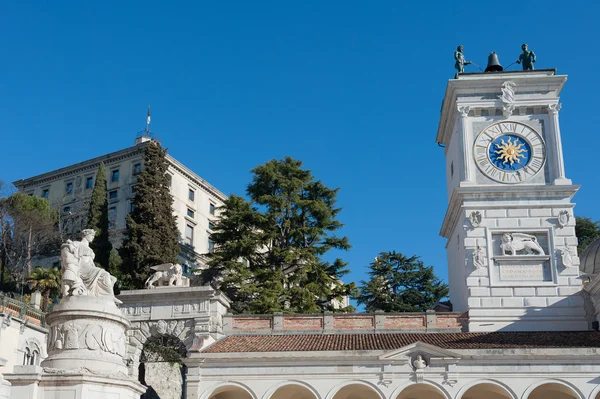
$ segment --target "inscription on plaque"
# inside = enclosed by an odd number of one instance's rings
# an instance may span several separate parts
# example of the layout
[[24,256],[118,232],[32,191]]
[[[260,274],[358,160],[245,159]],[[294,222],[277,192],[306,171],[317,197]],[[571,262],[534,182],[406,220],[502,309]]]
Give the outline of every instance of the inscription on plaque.
[[544,269],[543,264],[503,264],[499,266],[500,272],[500,279],[503,280],[518,281],[522,280],[529,281],[544,281]]

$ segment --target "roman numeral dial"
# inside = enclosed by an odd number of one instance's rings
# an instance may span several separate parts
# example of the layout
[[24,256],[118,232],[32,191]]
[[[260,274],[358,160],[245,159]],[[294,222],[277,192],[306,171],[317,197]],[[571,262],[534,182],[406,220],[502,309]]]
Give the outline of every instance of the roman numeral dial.
[[522,123],[516,122],[498,122],[487,127],[476,138],[473,152],[477,166],[484,175],[498,182],[510,184],[521,183],[534,176],[542,169],[545,163],[546,155],[545,144],[540,134],[530,127]]

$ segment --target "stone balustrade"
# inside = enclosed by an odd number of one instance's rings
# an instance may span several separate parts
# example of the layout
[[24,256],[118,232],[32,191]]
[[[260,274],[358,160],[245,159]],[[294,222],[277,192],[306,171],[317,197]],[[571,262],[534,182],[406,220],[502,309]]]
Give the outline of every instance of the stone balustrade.
[[23,302],[14,299],[7,296],[0,296],[0,313],[4,313],[32,323],[39,326],[45,326],[45,313],[32,307]]
[[278,313],[267,315],[236,315],[228,314],[223,317],[223,332],[227,335],[238,335],[292,333],[296,332],[304,334],[311,333],[319,334],[353,332],[442,332],[455,332],[466,331],[468,320],[468,314],[457,312],[442,312],[429,311],[418,313],[390,313],[354,314],[336,314],[332,313],[314,314],[286,314]]

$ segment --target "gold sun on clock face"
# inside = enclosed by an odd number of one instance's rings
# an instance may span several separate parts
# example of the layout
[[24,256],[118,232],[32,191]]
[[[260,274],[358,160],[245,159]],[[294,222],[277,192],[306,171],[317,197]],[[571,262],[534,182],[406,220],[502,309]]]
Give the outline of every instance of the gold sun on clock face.
[[510,163],[511,167],[516,162],[521,164],[520,158],[526,159],[528,157],[523,153],[527,152],[526,148],[524,143],[519,143],[517,138],[513,142],[511,137],[508,137],[506,142],[502,138],[500,144],[494,144],[499,149],[494,152],[498,154],[498,158],[503,161],[504,164]]
[[473,149],[473,155],[477,166],[483,175],[497,182],[507,184],[514,184],[523,183],[531,179],[543,170],[546,160],[546,152],[544,140],[540,134],[527,124],[514,121],[501,121],[492,124],[481,131],[476,137]]

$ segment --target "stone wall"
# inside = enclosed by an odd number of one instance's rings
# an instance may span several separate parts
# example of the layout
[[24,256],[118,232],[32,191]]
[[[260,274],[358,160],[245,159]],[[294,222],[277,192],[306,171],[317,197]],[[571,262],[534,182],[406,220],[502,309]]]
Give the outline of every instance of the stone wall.
[[[582,280],[579,276],[579,260],[577,256],[577,239],[574,232],[575,220],[570,203],[562,206],[550,207],[523,205],[515,209],[483,209],[483,207],[466,207],[462,217],[466,218],[473,212],[480,212],[483,217],[480,227],[467,229],[463,243],[464,247],[473,252],[478,245],[485,254],[485,266],[478,268],[474,266],[472,256],[467,256],[469,277],[465,278],[468,291],[468,309],[470,317],[469,331],[515,330],[522,331],[541,331],[586,330],[587,325],[582,294]],[[497,270],[499,249],[495,247],[493,236],[504,232],[522,232],[530,234],[537,234],[548,241],[542,245],[546,256],[543,277],[526,276],[520,281],[503,281]],[[568,249],[573,254],[572,265],[565,265],[560,256],[561,252]],[[558,225],[557,218],[561,212],[568,212],[568,222],[563,226]],[[520,256],[521,260],[527,260],[527,256]]]
[[159,362],[149,362],[144,364],[145,370],[145,379],[146,385],[151,386],[159,399],[180,399],[182,394],[182,382],[181,367],[179,363]]
[[389,313],[373,314],[336,314],[330,313],[306,315],[285,315],[281,314],[265,315],[223,315],[223,331],[226,335],[237,334],[266,334],[282,332],[312,333],[372,331],[433,332],[453,332],[466,331],[468,320],[468,313],[447,312],[447,313],[430,311],[419,313],[403,313],[393,314]]

